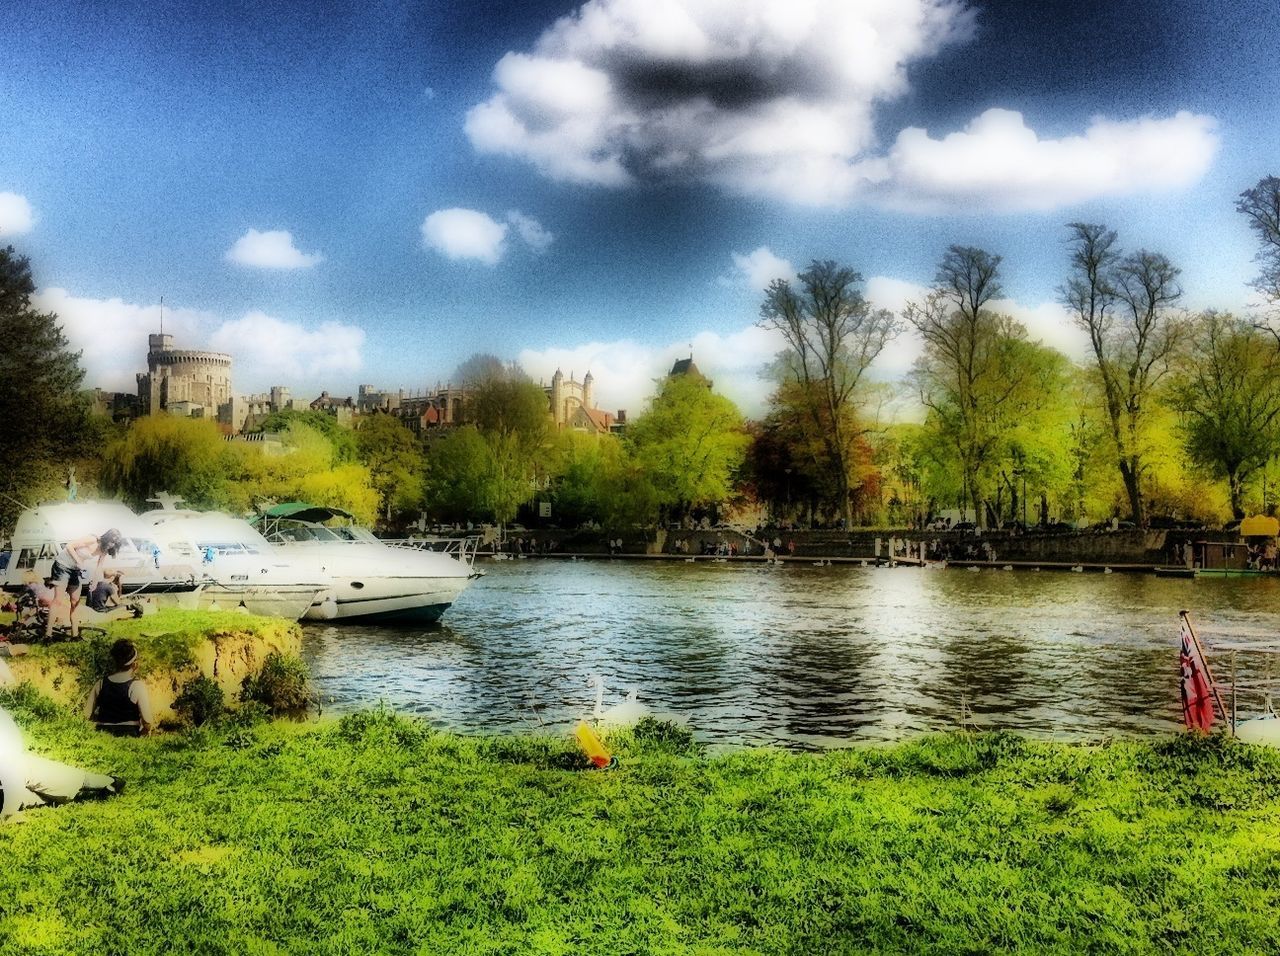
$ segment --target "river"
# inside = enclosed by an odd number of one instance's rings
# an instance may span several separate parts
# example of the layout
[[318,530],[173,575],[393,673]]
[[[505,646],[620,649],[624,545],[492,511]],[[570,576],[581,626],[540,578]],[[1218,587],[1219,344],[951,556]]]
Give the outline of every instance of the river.
[[[1178,730],[1178,610],[1189,608],[1205,638],[1230,629],[1280,635],[1280,582],[1272,579],[1180,580],[1143,575],[833,566],[535,559],[481,564],[486,572],[432,629],[411,630],[359,625],[306,625],[303,649],[327,713],[378,705],[425,717],[438,727],[472,732],[561,732],[595,704],[588,676],[603,675],[606,708],[633,687],[656,715],[680,718],[708,745],[776,745],[806,750],[897,738],[969,725],[1068,740],[1160,733]],[[1261,674],[1274,660],[1270,655],[1240,654],[1240,670]],[[1214,657],[1224,678],[1228,657]]]

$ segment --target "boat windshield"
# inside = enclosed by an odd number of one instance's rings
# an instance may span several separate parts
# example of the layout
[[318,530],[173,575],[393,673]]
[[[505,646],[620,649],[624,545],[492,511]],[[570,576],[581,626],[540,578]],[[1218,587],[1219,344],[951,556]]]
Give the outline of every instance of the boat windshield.
[[282,523],[274,532],[275,537],[282,542],[323,542],[330,543],[345,540],[335,534],[334,530],[315,525],[306,525],[298,524],[286,525]]
[[353,542],[366,543],[379,543],[377,538],[367,529],[351,526],[328,529],[342,540]]

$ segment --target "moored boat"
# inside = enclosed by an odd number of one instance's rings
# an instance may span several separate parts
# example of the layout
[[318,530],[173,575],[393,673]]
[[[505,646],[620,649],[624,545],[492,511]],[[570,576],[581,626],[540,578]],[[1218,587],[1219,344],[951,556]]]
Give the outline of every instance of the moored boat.
[[321,613],[328,607],[332,616],[332,600],[327,598],[332,582],[316,561],[285,552],[270,543],[246,521],[218,512],[203,512],[174,508],[172,498],[161,502],[165,507],[142,514],[141,519],[149,523],[162,553],[200,568],[209,581],[199,596],[199,606],[204,609],[244,608],[252,613],[298,620],[316,606]]
[[123,596],[153,598],[159,603],[194,608],[208,580],[197,564],[170,561],[156,545],[152,528],[124,504],[116,502],[70,501],[38,505],[28,509],[19,516],[12,538],[10,559],[0,580],[6,593],[21,593],[31,581],[42,581],[50,575],[54,558],[67,542],[90,535],[100,535],[113,528],[120,532],[121,542],[116,554],[103,562],[102,571],[107,574],[120,571]]
[[310,619],[356,620],[393,623],[419,624],[436,622],[480,573],[473,568],[476,539],[469,539],[451,553],[441,553],[417,547],[399,547],[379,540],[369,530],[356,526],[353,516],[341,509],[294,502],[272,506],[255,523],[265,538],[287,553],[304,555],[317,561],[332,580],[333,613],[327,616],[325,608],[314,606],[305,615]]

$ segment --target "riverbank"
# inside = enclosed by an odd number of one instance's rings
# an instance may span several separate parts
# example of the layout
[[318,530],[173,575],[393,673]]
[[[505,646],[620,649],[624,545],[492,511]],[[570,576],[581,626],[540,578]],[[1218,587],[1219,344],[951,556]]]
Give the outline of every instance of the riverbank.
[[623,759],[617,771],[587,771],[567,739],[454,736],[378,711],[319,724],[236,724],[137,741],[104,737],[28,694],[2,696],[42,752],[128,778],[128,790],[115,800],[38,810],[0,831],[6,886],[0,953],[562,953],[1135,952],[1155,950],[1238,953],[1280,951],[1280,752],[1183,738],[1089,746],[1038,743],[1007,735],[955,735],[813,755],[766,750],[703,756],[663,727],[615,741]]
[[[201,676],[216,685],[228,701],[238,699],[244,679],[259,674],[268,656],[275,654],[295,659],[301,651],[302,631],[296,622],[250,614],[243,611],[199,611],[165,608],[139,618],[109,619],[95,615],[81,622],[104,631],[82,640],[30,645],[27,654],[5,660],[17,681],[29,683],[56,702],[78,708],[94,682],[107,672],[109,645],[119,638],[133,640],[139,651],[138,678],[146,683],[157,721],[165,723],[179,720],[173,705],[190,683]],[[12,614],[0,615],[0,626],[12,622]]]

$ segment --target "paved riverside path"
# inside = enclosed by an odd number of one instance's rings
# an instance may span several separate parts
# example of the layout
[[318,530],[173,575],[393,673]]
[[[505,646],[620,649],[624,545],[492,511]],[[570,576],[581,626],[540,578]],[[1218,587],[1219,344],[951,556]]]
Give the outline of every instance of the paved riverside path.
[[[1182,566],[1141,563],[1098,563],[1031,561],[994,561],[958,559],[942,562],[900,557],[891,560],[885,557],[827,557],[782,555],[770,558],[759,555],[739,555],[733,556],[633,553],[554,552],[538,554],[509,555],[507,559],[657,561],[695,563],[769,563],[818,566],[863,566],[954,568],[975,568],[980,570],[1045,571],[1088,573],[1109,573],[1151,574],[1158,570],[1186,570]],[[493,558],[482,553],[482,557]]]

